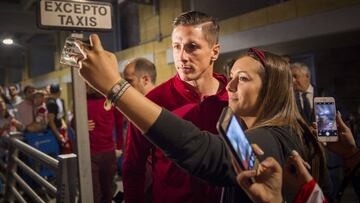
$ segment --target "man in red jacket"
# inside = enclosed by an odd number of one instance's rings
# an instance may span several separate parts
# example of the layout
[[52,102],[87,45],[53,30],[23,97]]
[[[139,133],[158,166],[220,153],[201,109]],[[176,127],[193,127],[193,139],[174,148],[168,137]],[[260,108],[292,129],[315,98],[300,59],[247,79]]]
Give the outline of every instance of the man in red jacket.
[[[124,79],[128,81],[130,85],[134,87],[136,90],[145,95],[149,92],[155,87],[156,77],[156,70],[155,66],[152,62],[145,58],[136,58],[130,61],[125,67],[123,71],[123,73]],[[123,139],[117,139],[121,141],[121,143],[117,143],[117,150],[120,157],[122,154],[123,143]],[[127,122],[126,118],[124,122],[126,122],[127,124]],[[127,126],[126,123],[125,126]]]
[[[225,88],[227,83],[225,76],[213,73],[213,69],[214,61],[218,58],[220,47],[218,43],[219,27],[217,23],[212,17],[200,12],[193,11],[182,14],[176,18],[173,24],[172,43],[174,61],[177,71],[177,75],[160,85],[146,95],[147,97],[161,106],[171,111],[178,116],[190,121],[202,129],[216,133],[216,123],[223,107],[227,106],[228,95]],[[144,188],[146,164],[148,158],[151,157],[152,161],[152,202],[173,203],[177,203],[192,202],[196,203],[205,202],[219,202],[220,190],[212,186],[207,183],[189,175],[174,164],[157,148],[147,141],[132,124],[128,130],[126,148],[123,166],[123,180],[126,203],[139,203],[144,202]]]
[[[124,79],[128,81],[133,87],[141,93],[145,95],[155,88],[156,76],[156,70],[155,66],[152,62],[145,58],[136,58],[130,61],[125,67],[123,73]],[[151,202],[152,193],[151,188],[152,180],[151,161],[150,156],[146,164],[146,170],[144,188],[144,198],[145,202]]]

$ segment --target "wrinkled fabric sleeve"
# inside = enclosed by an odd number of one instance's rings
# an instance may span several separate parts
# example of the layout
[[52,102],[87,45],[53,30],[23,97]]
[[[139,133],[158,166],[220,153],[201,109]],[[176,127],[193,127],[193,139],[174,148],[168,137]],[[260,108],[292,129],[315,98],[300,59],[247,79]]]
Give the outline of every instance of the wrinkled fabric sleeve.
[[180,119],[172,114],[164,108],[157,120],[145,135],[152,143],[160,148],[168,158],[191,174],[218,186],[232,186],[237,185],[236,180],[236,175],[231,163],[231,159],[224,142],[219,136],[205,131],[201,131],[194,125],[190,122]]
[[130,203],[140,203],[144,202],[145,173],[146,169],[146,165],[147,159],[150,153],[151,145],[143,136],[141,132],[131,123],[130,123],[128,128],[126,140],[126,147],[122,171],[123,176],[124,194],[125,202]]
[[301,203],[305,202],[310,203],[314,202],[319,203],[326,203],[328,202],[326,198],[325,198],[321,189],[314,179],[312,179],[312,180],[302,186],[302,187],[298,193],[295,200],[294,199],[294,203]]

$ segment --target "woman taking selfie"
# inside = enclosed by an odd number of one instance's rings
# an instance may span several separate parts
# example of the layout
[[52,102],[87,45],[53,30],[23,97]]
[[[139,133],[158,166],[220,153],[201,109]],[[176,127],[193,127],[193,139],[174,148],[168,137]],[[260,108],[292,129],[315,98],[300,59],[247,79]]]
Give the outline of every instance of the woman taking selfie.
[[[191,174],[217,185],[226,186],[222,199],[223,202],[245,202],[246,195],[237,185],[236,174],[231,161],[231,157],[221,137],[205,131],[201,131],[189,122],[180,119],[150,101],[134,89],[124,80],[119,75],[117,67],[118,63],[114,55],[104,50],[97,35],[90,35],[92,47],[80,47],[86,58],[79,61],[80,67],[79,72],[85,80],[102,94],[137,126],[149,140],[163,150],[166,155]],[[298,112],[293,94],[292,77],[288,62],[281,57],[268,52],[264,52],[256,49],[250,49],[248,53],[236,60],[231,71],[231,79],[227,87],[229,95],[229,106],[237,117],[244,125],[246,135],[250,142],[258,144],[265,154],[259,157],[261,161],[270,155],[283,166],[287,156],[294,149],[300,153],[308,163],[316,163],[321,167],[313,166],[315,179],[319,171],[325,170],[324,165],[323,153],[315,138],[306,127]],[[286,190],[283,197],[290,202],[296,196],[296,191]],[[286,180],[283,185],[287,188]],[[321,186],[323,181],[318,180]],[[282,201],[275,198],[277,202]]]

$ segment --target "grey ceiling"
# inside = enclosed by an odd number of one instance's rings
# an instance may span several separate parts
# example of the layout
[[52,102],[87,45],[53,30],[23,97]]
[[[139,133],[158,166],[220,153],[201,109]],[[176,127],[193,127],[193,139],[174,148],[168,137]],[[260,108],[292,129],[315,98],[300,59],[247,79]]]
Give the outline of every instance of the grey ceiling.
[[[59,31],[51,30],[46,30],[37,28],[36,18],[37,16],[36,7],[39,0],[0,0],[0,84],[5,84],[5,76],[8,76],[8,82],[19,82],[22,78],[22,69],[27,66],[29,67],[29,76],[32,77],[50,72],[54,70],[54,55],[58,41]],[[103,36],[105,47],[110,50],[114,50],[114,43],[113,39],[116,37],[114,32],[110,32],[102,34]],[[10,37],[14,40],[14,44],[10,46],[2,44],[2,39]],[[112,0],[103,0],[109,2],[115,2]]]
[[[33,0],[0,0],[0,41],[1,39],[0,48],[0,83],[4,82],[4,76],[11,73],[10,82],[21,80],[21,69],[25,67],[26,61],[28,61],[32,65],[31,58],[37,58],[37,50],[43,53],[49,53],[54,50],[54,31],[44,30],[38,29],[36,25],[36,10],[35,6],[37,1]],[[12,46],[3,45],[2,40],[10,36],[15,41]],[[47,56],[44,62],[49,61]],[[51,54],[47,54],[52,58]]]

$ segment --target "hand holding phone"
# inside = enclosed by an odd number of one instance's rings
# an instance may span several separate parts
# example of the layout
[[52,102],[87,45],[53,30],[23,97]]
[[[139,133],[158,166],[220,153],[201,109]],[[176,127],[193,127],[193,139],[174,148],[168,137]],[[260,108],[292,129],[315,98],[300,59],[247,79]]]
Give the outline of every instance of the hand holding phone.
[[336,112],[335,101],[333,97],[315,97],[314,100],[314,105],[315,115],[317,127],[318,140],[321,142],[337,142],[338,140],[338,134],[336,120]]
[[66,38],[64,46],[61,53],[60,63],[66,65],[72,66],[79,67],[78,63],[78,59],[82,59],[86,58],[86,57],[75,44],[75,42],[81,43],[84,46],[91,46],[90,43],[89,39],[84,38],[82,34],[78,34],[74,33],[72,34]]
[[[337,112],[336,116],[337,128],[339,136],[339,141],[337,142],[327,143],[326,148],[341,157],[347,159],[354,156],[354,155],[358,150],[354,137],[350,129],[345,123],[341,117],[341,116],[340,112]],[[344,165],[346,162],[345,160]]]

